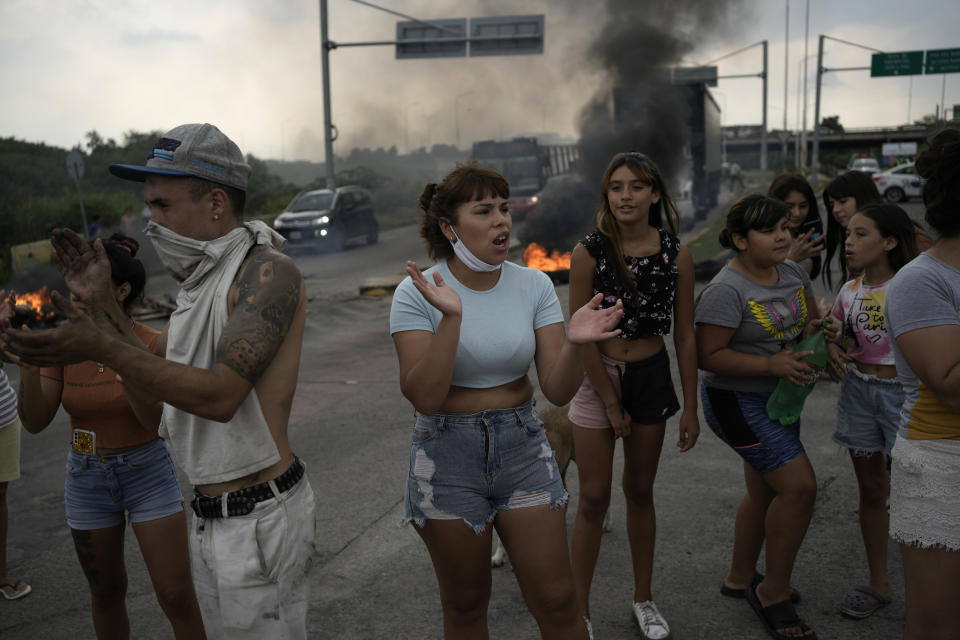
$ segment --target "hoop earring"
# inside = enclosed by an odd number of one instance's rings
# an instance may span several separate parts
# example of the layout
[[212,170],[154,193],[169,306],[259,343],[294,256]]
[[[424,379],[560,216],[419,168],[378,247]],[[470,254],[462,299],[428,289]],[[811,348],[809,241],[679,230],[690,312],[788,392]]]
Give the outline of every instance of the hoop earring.
[[214,221],[218,221],[220,217],[219,214],[214,214],[213,219]]

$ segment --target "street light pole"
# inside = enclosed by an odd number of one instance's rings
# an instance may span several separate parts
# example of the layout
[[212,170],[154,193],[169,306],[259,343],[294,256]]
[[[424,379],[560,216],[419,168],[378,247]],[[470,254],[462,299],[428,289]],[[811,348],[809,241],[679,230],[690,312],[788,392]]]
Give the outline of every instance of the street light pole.
[[459,116],[458,107],[460,98],[473,94],[473,91],[467,91],[456,96],[454,103],[455,127],[455,131],[456,147],[459,152],[460,149],[460,139]]
[[286,142],[285,128],[287,123],[291,122],[293,119],[292,117],[284,119],[281,123],[281,159],[285,161],[286,159],[286,153],[285,149],[286,147],[285,140]]
[[415,106],[419,106],[420,102],[416,102],[405,105],[403,111],[404,115],[404,134],[405,150],[408,155],[410,152],[409,139],[408,135],[409,123],[409,112],[410,108]]

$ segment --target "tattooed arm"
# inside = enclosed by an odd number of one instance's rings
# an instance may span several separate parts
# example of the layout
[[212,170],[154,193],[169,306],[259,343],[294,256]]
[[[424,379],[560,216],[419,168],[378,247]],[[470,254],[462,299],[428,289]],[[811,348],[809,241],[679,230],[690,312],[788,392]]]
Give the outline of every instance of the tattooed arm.
[[290,258],[271,248],[260,246],[253,248],[240,270],[228,298],[229,319],[222,332],[216,351],[216,366],[226,366],[252,386],[261,377],[276,355],[302,305],[303,299],[303,283],[302,276]]

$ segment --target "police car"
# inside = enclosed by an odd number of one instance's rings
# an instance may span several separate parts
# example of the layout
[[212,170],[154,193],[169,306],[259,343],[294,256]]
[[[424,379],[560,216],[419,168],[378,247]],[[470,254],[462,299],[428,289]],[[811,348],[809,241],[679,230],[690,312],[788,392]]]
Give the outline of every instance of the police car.
[[904,201],[912,197],[921,197],[924,179],[917,175],[914,163],[905,163],[888,170],[873,175],[873,179],[880,193],[887,201],[896,203]]

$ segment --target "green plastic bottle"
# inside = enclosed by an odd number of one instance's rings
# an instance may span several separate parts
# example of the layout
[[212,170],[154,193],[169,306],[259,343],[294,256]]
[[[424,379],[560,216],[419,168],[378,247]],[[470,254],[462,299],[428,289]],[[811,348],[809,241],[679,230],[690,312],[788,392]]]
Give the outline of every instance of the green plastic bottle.
[[768,417],[779,422],[784,425],[794,424],[799,418],[806,398],[812,390],[816,382],[826,367],[828,360],[828,353],[826,341],[824,334],[824,322],[817,331],[801,341],[793,350],[795,352],[814,351],[802,359],[813,367],[810,381],[801,386],[796,385],[785,379],[780,379],[775,389],[769,398],[766,407]]

